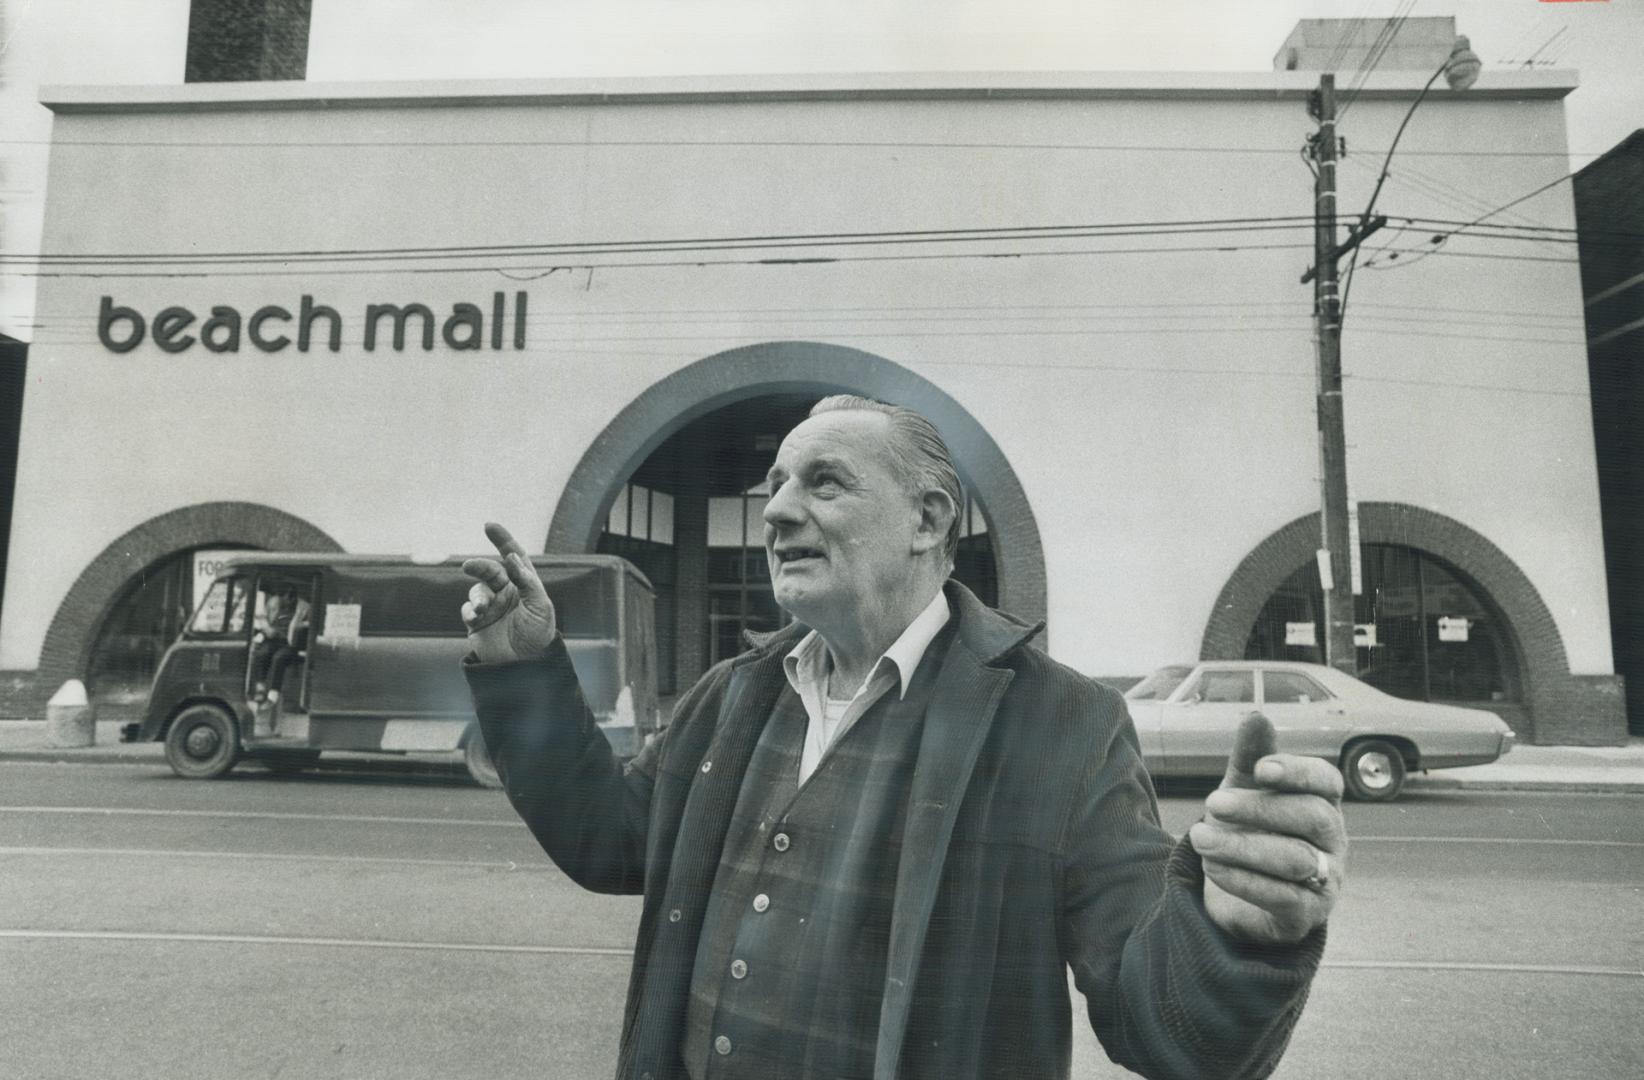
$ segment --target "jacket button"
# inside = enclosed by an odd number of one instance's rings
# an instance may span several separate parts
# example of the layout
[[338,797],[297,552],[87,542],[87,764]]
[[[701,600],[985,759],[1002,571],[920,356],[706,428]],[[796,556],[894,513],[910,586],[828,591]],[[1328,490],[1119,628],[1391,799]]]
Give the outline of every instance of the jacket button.
[[678,923],[682,917],[682,913],[681,909],[675,908],[670,911],[668,917],[670,922]]
[[770,903],[770,899],[767,894],[761,894],[756,895],[752,902],[753,909],[757,912],[765,912],[769,907]]
[[731,1041],[728,1037],[721,1035],[716,1038],[714,1042],[714,1047],[717,1053],[721,1055],[729,1055],[732,1050],[732,1045]]
[[743,960],[738,959],[733,961],[730,968],[730,972],[733,978],[738,979],[743,979],[747,974],[747,965]]
[[790,846],[790,837],[785,833],[777,833],[773,839],[773,847],[779,852],[784,852],[788,850]]
[[712,760],[705,760],[701,766],[701,773],[707,773],[711,771],[712,764]]

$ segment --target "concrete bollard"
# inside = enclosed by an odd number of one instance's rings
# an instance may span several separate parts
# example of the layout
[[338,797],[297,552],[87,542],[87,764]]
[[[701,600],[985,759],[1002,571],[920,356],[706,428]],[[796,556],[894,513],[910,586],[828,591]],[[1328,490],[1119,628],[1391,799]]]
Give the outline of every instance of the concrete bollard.
[[89,703],[85,686],[80,680],[72,679],[65,682],[47,703],[47,746],[54,748],[86,747],[95,743],[95,718],[93,706]]

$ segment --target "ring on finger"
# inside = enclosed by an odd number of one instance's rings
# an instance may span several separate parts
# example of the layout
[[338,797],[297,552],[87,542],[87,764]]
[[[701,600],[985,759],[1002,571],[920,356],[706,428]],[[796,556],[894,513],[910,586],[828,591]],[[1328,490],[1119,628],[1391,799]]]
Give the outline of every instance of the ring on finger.
[[1328,886],[1330,870],[1330,862],[1328,854],[1322,850],[1316,850],[1317,862],[1315,871],[1312,875],[1302,880],[1299,884],[1315,892],[1324,892]]

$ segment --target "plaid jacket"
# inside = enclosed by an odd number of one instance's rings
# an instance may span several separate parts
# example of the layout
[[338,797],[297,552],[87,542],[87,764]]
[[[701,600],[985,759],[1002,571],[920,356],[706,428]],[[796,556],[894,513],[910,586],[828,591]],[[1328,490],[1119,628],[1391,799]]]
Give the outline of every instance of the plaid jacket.
[[[874,1080],[1067,1077],[1071,1042],[1067,968],[1087,1000],[1090,1020],[1108,1055],[1130,1069],[1152,1077],[1260,1077],[1271,1071],[1287,1043],[1323,949],[1323,927],[1294,948],[1234,943],[1209,921],[1202,903],[1202,873],[1192,849],[1165,834],[1122,698],[1026,645],[1036,631],[988,609],[951,580],[945,587],[959,623],[932,698],[909,795],[881,1004]],[[781,657],[807,628],[793,625],[749,652],[715,667],[679,701],[669,731],[625,768],[619,767],[582,698],[562,642],[546,659],[466,668],[480,721],[509,798],[551,858],[576,882],[595,891],[644,894],[617,1069],[618,1080],[681,1080],[680,1046],[699,933],[741,781],[765,721],[786,684]]]

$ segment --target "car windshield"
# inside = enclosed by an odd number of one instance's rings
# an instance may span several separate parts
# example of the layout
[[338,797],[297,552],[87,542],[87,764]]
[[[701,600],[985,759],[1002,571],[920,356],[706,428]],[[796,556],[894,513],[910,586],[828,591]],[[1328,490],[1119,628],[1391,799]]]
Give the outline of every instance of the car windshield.
[[1193,667],[1186,665],[1174,665],[1162,668],[1154,672],[1126,693],[1126,698],[1130,700],[1143,701],[1150,700],[1161,701],[1168,697],[1181,683],[1191,671]]

